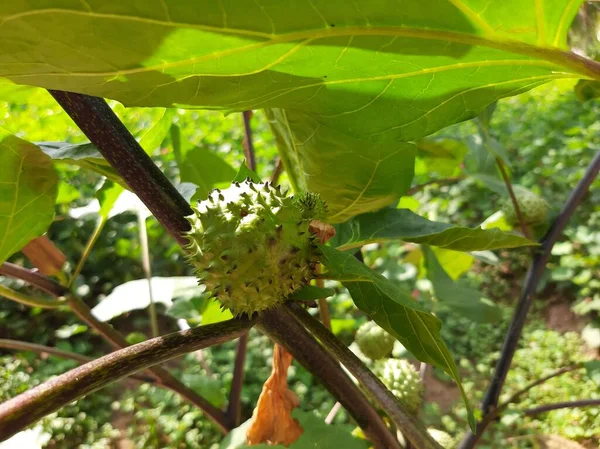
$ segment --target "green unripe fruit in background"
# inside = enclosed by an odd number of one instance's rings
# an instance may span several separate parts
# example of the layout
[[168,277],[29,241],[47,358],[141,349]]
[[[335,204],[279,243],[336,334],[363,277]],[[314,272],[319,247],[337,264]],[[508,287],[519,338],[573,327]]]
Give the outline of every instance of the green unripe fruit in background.
[[437,443],[445,449],[452,449],[454,446],[454,439],[447,433],[441,430],[433,428],[428,428],[427,431]]
[[189,234],[188,259],[194,265],[199,281],[235,315],[252,314],[280,305],[288,295],[299,289],[311,280],[317,257],[317,249],[312,235],[309,231],[310,217],[297,202],[283,194],[279,188],[266,183],[254,183],[248,180],[241,183],[235,183],[225,190],[213,190],[207,199],[198,203],[193,215],[188,218],[192,228]]
[[398,399],[406,408],[409,412],[416,415],[423,401],[424,391],[424,387],[418,372],[412,364],[406,360],[400,359],[387,359],[384,363],[379,366],[376,371],[378,375],[386,386]]
[[389,334],[383,329],[377,325],[374,321],[369,321],[360,326],[355,336],[355,341],[363,354],[373,360],[381,359],[389,355],[393,349],[395,341],[395,338]]
[[[548,203],[542,198],[521,186],[514,186],[513,189],[524,221],[526,225],[536,226],[544,223],[547,219],[549,208]],[[519,220],[510,197],[503,204],[501,209],[504,215],[506,220],[510,225],[515,226],[519,225]]]

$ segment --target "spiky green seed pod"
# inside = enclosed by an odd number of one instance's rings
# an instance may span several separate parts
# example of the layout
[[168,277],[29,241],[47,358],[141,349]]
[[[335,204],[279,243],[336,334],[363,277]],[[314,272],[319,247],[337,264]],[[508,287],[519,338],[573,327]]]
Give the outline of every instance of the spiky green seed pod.
[[[533,226],[543,224],[547,219],[549,208],[548,203],[542,198],[521,186],[514,186],[513,189],[521,212],[526,225]],[[519,220],[511,199],[509,197],[503,204],[501,209],[507,222],[513,226],[519,225]]]
[[312,192],[306,192],[295,196],[293,200],[296,205],[302,212],[303,217],[307,219],[323,220],[326,218],[328,210],[326,203],[322,199],[320,195]]
[[192,228],[187,235],[190,242],[188,248],[189,260],[194,266],[200,283],[206,285],[208,291],[220,300],[224,308],[230,309],[234,315],[251,314],[265,310],[280,304],[289,295],[310,281],[317,258],[317,251],[314,239],[308,229],[310,220],[303,217],[303,211],[295,205],[293,199],[281,192],[280,188],[267,183],[255,183],[247,180],[241,183],[235,183],[225,190],[214,190],[207,199],[198,203],[193,215],[188,218]]
[[384,363],[377,368],[377,373],[382,381],[406,408],[410,412],[416,415],[423,401],[424,387],[418,372],[412,364],[406,360],[402,359],[387,359]]
[[363,354],[373,360],[381,359],[389,355],[393,349],[395,341],[395,338],[389,334],[383,329],[377,325],[374,321],[368,321],[359,327],[355,336],[355,341]]
[[452,449],[454,446],[454,440],[449,434],[444,431],[438,429],[432,428],[427,428],[428,432],[437,443],[445,449]]

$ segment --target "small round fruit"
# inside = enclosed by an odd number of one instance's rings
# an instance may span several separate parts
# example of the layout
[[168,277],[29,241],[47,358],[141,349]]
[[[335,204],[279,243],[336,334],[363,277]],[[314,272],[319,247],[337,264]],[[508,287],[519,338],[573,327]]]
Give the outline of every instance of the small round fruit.
[[[525,224],[529,226],[534,226],[542,224],[547,220],[549,209],[548,203],[542,198],[521,186],[514,186],[513,189]],[[519,225],[519,220],[513,205],[511,198],[507,198],[503,204],[501,209],[504,215],[506,220],[510,225],[515,226]]]
[[198,203],[193,215],[188,218],[192,228],[189,232],[188,260],[194,265],[199,281],[235,315],[250,315],[276,306],[282,303],[288,295],[299,289],[311,280],[318,253],[314,239],[309,230],[310,217],[292,199],[281,192],[280,188],[267,183],[255,183],[248,180],[241,183],[234,183],[226,190],[214,190],[207,199]]
[[390,354],[394,346],[395,338],[389,334],[383,329],[377,325],[374,321],[368,321],[359,327],[355,336],[355,341],[363,354],[373,360],[382,359]]
[[406,360],[402,359],[388,359],[378,368],[377,373],[382,381],[387,387],[406,408],[411,413],[416,415],[423,401],[424,391],[424,387],[418,372],[412,364]]

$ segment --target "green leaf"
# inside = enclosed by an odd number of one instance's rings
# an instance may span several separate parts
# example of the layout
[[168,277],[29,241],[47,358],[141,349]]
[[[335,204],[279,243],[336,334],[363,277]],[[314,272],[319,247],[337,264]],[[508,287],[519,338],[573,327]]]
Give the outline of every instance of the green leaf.
[[99,215],[104,219],[108,219],[113,208],[120,195],[126,190],[120,185],[113,182],[107,179],[104,183],[100,190],[95,194],[100,204],[100,208]]
[[471,228],[430,221],[406,209],[398,209],[386,208],[374,213],[360,215],[351,220],[336,227],[336,236],[331,240],[331,244],[341,250],[346,250],[362,246],[369,243],[399,240],[430,245],[454,250],[463,251],[485,250],[503,248],[510,248],[536,245],[536,243],[522,237],[495,229],[484,230],[479,228]]
[[[349,431],[340,426],[326,424],[312,413],[303,411],[297,409],[293,411],[292,416],[298,420],[304,431],[298,440],[287,447],[289,449],[330,449],[334,447],[339,447],[345,449],[366,449],[370,446],[368,441],[354,437]],[[230,432],[221,444],[220,449],[286,449],[286,446],[261,444],[250,446],[246,444],[246,433],[251,423],[250,419],[238,427]]]
[[[270,116],[289,179],[296,190],[309,190],[322,194],[332,212],[331,222],[342,222],[356,214],[376,210],[397,200],[410,178],[406,159],[412,147],[401,144],[430,134],[451,124],[474,117],[491,103],[555,79],[599,77],[598,64],[568,52],[566,40],[568,28],[583,0],[542,0],[524,3],[520,0],[498,2],[430,0],[424,9],[421,0],[405,0],[401,5],[383,0],[359,0],[349,6],[345,0],[318,2],[299,0],[284,8],[279,0],[261,0],[259,7],[250,0],[229,3],[211,2],[200,7],[188,2],[170,2],[165,6],[152,4],[140,9],[137,4],[115,0],[103,0],[101,8],[81,1],[56,4],[49,0],[35,2],[4,2],[0,7],[0,74],[14,82],[111,98],[132,106],[193,107],[231,111],[271,109]],[[402,171],[392,178],[394,165]]]
[[600,360],[594,360],[592,361],[588,361],[583,363],[587,376],[590,377],[600,388]]
[[462,142],[454,139],[446,138],[424,138],[416,142],[418,151],[417,156],[418,163],[415,169],[416,174],[430,177],[434,172],[441,178],[456,176],[461,172],[461,165],[468,151],[467,146]]
[[58,178],[52,166],[51,159],[41,151],[39,147],[15,136],[0,128],[0,263],[4,262],[13,254],[21,249],[30,241],[46,232],[54,218],[54,210],[58,189]]
[[182,374],[182,381],[190,388],[210,402],[214,406],[221,409],[227,402],[222,383],[219,378],[209,377],[205,374],[187,373]]
[[189,182],[198,186],[192,200],[201,200],[206,198],[208,194],[216,184],[230,182],[236,175],[235,170],[221,158],[209,150],[193,146],[180,141],[180,132],[178,126],[173,125],[171,129],[171,138],[176,160],[180,170],[180,177],[182,182]]
[[335,295],[335,290],[330,288],[324,288],[311,285],[307,285],[290,295],[287,299],[295,301],[309,301],[316,300],[329,297]]
[[229,309],[221,309],[221,304],[219,300],[212,298],[208,303],[205,309],[203,310],[201,323],[204,325],[216,323],[220,322],[225,321],[232,318],[233,316]]
[[241,164],[239,169],[233,181],[236,182],[242,182],[249,178],[254,182],[258,183],[262,182],[258,174],[253,171],[247,167],[245,162]]
[[42,150],[46,154],[51,157],[54,161],[67,163],[91,170],[105,177],[122,185],[123,187],[128,188],[126,184],[117,173],[104,158],[98,150],[92,143],[74,144],[63,142],[41,142],[36,143]]
[[342,222],[362,212],[373,211],[397,202],[410,187],[414,173],[414,164],[416,152],[416,146],[409,143],[385,142],[381,143],[346,135],[309,118],[306,114],[282,110],[268,110],[267,115],[274,133],[285,170],[295,191],[309,191],[319,193],[328,205],[328,222],[335,223]]
[[175,109],[166,109],[161,117],[142,137],[139,142],[139,143],[147,154],[151,155],[162,143],[169,134],[171,127],[173,118],[175,114]]
[[578,81],[574,88],[577,98],[581,101],[586,101],[590,100],[595,99],[600,95],[600,82],[596,80],[583,79]]
[[457,382],[469,413],[469,425],[474,429],[475,423],[472,411],[461,383],[458,371],[450,353],[440,336],[441,322],[405,291],[400,289],[386,278],[370,269],[351,255],[323,245],[318,245],[322,255],[320,260],[327,270],[326,275],[339,280],[348,290],[357,307],[367,314],[379,325],[400,341],[418,360],[440,367]]
[[80,193],[78,189],[73,186],[69,183],[61,180],[58,186],[58,192],[56,200],[56,204],[67,204],[79,198],[80,198]]
[[435,296],[440,302],[442,306],[452,310],[466,317],[475,322],[482,323],[489,323],[498,322],[502,317],[502,310],[492,302],[486,299],[481,297],[481,292],[468,286],[465,282],[459,280],[455,281],[449,276],[440,264],[432,250],[428,247],[424,245],[422,248],[425,256],[427,271],[427,277],[432,283]]

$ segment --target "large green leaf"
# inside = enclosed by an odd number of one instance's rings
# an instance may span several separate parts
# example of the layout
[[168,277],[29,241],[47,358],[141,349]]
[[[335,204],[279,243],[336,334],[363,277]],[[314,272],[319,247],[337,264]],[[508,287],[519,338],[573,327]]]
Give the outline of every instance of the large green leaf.
[[274,109],[266,112],[275,135],[286,172],[295,190],[319,192],[329,208],[328,221],[332,223],[342,222],[362,212],[376,210],[395,202],[409,189],[414,175],[415,145],[410,143],[384,142],[374,142],[339,132],[320,123],[306,114],[292,110]]
[[[409,180],[407,161],[412,148],[398,144],[428,135],[447,125],[474,117],[496,99],[516,94],[546,82],[562,78],[598,78],[598,64],[565,51],[567,30],[582,0],[538,0],[524,3],[520,0],[429,0],[425,8],[421,0],[390,2],[386,0],[328,1],[299,0],[285,4],[278,0],[240,0],[228,2],[173,0],[149,0],[141,5],[120,0],[66,1],[38,0],[34,2],[4,2],[0,7],[0,75],[16,82],[116,99],[128,105],[198,107],[236,111],[268,107],[289,177],[296,188],[321,193],[330,206],[333,222],[340,222],[359,213],[372,211],[397,200]],[[400,169],[400,175],[391,177],[392,167]]]
[[58,178],[53,168],[51,159],[35,145],[18,138],[0,128],[0,263],[4,262],[8,257],[22,248],[31,240],[43,234],[52,222],[54,217],[54,209],[58,188]]
[[453,280],[444,269],[438,261],[435,254],[427,246],[423,246],[427,270],[427,278],[431,281],[435,296],[443,307],[450,309],[466,317],[475,322],[482,323],[491,323],[498,322],[502,317],[502,310],[493,303],[482,297],[482,293],[471,287],[461,280]]
[[40,142],[36,143],[42,150],[46,154],[56,161],[78,166],[95,172],[128,188],[123,180],[104,158],[98,150],[92,143],[72,144],[65,142]]
[[179,167],[181,181],[193,183],[198,186],[192,200],[201,200],[207,198],[208,194],[215,185],[221,183],[231,182],[236,175],[236,171],[226,162],[216,154],[207,149],[197,147],[180,141],[180,131],[178,126],[174,125],[171,129],[171,138],[177,163]]
[[494,229],[471,228],[430,221],[406,209],[398,209],[386,208],[374,213],[362,214],[336,227],[336,235],[330,243],[341,251],[362,246],[368,243],[399,240],[430,245],[454,250],[465,251],[486,250],[536,245],[536,243],[517,235]]
[[356,306],[368,315],[383,328],[396,338],[420,361],[437,366],[454,378],[460,389],[469,412],[469,421],[472,428],[474,424],[474,418],[460,380],[460,376],[450,353],[440,336],[441,322],[406,292],[381,275],[373,271],[350,254],[322,245],[318,245],[322,255],[320,261],[327,270],[326,275],[339,280],[348,290]]

